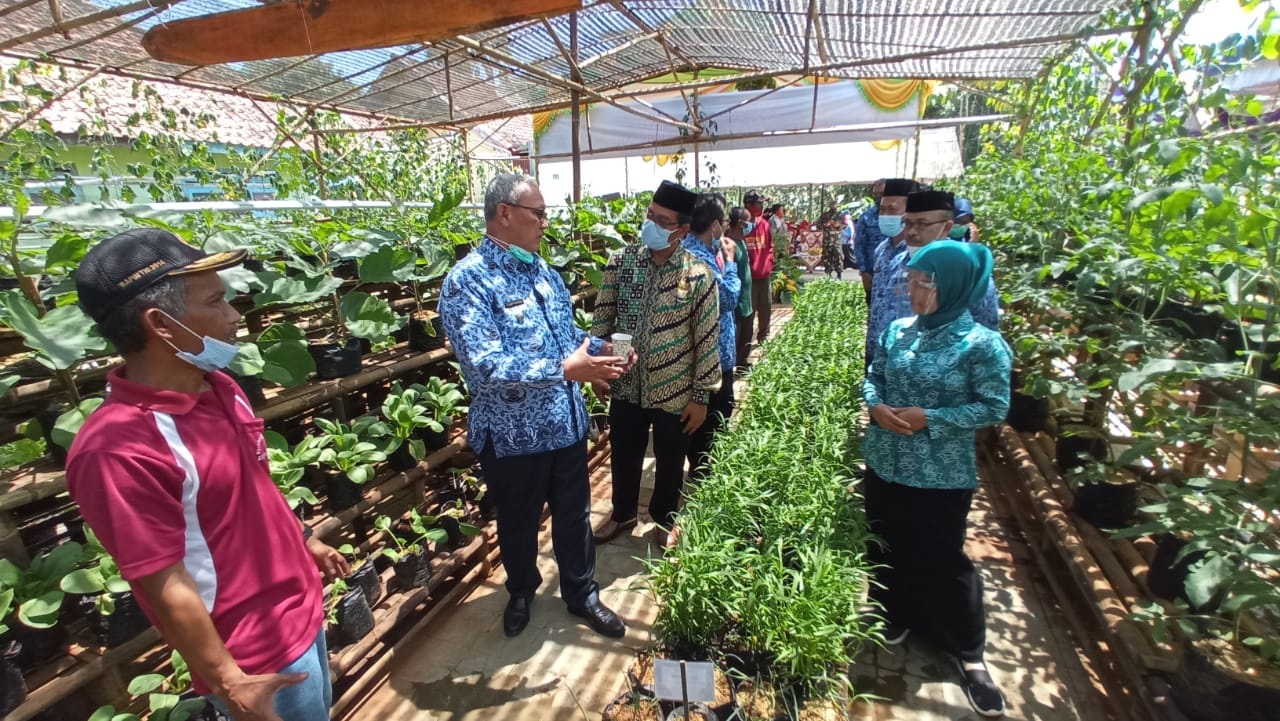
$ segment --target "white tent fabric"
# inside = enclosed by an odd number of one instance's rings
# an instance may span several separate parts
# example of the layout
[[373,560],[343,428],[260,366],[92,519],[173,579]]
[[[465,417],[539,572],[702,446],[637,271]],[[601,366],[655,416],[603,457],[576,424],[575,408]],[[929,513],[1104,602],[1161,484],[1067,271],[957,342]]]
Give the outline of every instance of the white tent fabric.
[[[698,157],[700,181],[720,187],[750,187],[819,184],[869,183],[879,178],[911,176],[927,181],[962,175],[963,169],[957,127],[922,129],[920,139],[919,162],[915,158],[916,140],[903,140],[894,147],[882,150],[869,143],[844,143],[702,152]],[[585,158],[582,162],[583,191],[585,195],[628,194],[654,189],[664,179],[675,180],[676,169],[683,167],[685,171],[684,183],[694,184],[694,154],[689,152],[681,161],[660,166],[655,161],[638,158]],[[572,167],[570,162],[544,162],[537,163],[537,176],[545,199],[553,205],[572,196]]]
[[[872,123],[902,123],[900,127],[873,129],[851,129],[826,135],[819,142],[846,142],[913,138],[915,131],[906,125],[920,117],[919,95],[895,111],[884,110],[869,103],[853,80],[768,90],[704,94],[697,97],[699,115],[712,140],[698,142],[700,150],[724,150],[813,144],[815,139],[800,131],[837,129]],[[635,115],[610,104],[593,104],[583,116],[579,134],[583,158],[613,158],[673,152],[682,145],[691,151],[692,145],[678,127]],[[571,117],[563,112],[535,141],[535,157],[568,157],[572,151]],[[687,122],[691,114],[684,98],[677,94],[647,103],[660,113]],[[635,103],[631,106],[650,115],[654,111]]]
[[1273,97],[1280,96],[1280,60],[1262,59],[1227,77],[1224,84],[1227,89],[1233,92],[1243,94],[1253,94]]

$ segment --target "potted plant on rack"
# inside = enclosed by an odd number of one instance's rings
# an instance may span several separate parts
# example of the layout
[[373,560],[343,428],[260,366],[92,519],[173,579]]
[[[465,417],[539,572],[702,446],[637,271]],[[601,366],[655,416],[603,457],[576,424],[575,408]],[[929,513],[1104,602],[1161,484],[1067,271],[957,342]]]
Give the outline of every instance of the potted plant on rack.
[[362,494],[361,487],[375,476],[375,464],[386,461],[386,453],[369,438],[384,438],[387,434],[387,428],[371,416],[363,416],[348,424],[316,417],[315,422],[325,443],[319,459],[320,465],[329,469],[326,479],[329,510],[336,512],[349,508],[360,501]]
[[[194,691],[189,666],[181,654],[175,650],[170,653],[170,672],[168,676],[158,673],[143,674],[132,679],[127,688],[130,695],[136,698],[146,696],[150,715],[147,721],[185,721],[192,718],[198,721],[233,721],[221,713],[204,697]],[[112,706],[101,707],[90,717],[90,721],[121,721],[120,716]]]
[[407,285],[413,295],[414,307],[407,324],[398,332],[397,337],[408,342],[411,349],[426,352],[443,348],[445,339],[442,322],[438,314],[426,308],[427,293],[431,283],[444,277],[452,263],[445,249],[429,240],[418,239],[405,242],[385,245],[360,260],[360,278],[362,283],[394,283]]
[[462,403],[465,399],[459,384],[447,381],[438,377],[431,377],[425,385],[416,384],[412,387],[418,390],[420,396],[431,412],[431,417],[440,428],[429,427],[423,435],[427,450],[439,450],[447,445],[455,419],[468,408]]
[[464,521],[470,516],[462,498],[458,498],[451,503],[442,503],[436,516],[438,525],[445,530],[447,537],[447,545],[450,550],[455,550],[467,544],[467,538],[479,535],[481,529]]
[[350,588],[343,579],[337,579],[330,585],[327,603],[326,623],[334,646],[341,646],[356,642],[368,635],[373,629],[374,621],[364,590],[360,588]]
[[310,516],[310,509],[320,503],[313,490],[301,483],[305,478],[307,468],[319,463],[330,437],[321,435],[307,435],[292,449],[284,436],[274,431],[266,431],[264,435],[270,476],[294,512],[302,520]]
[[254,301],[258,309],[282,303],[304,304],[328,301],[328,330],[322,339],[309,343],[309,351],[315,360],[317,377],[323,380],[359,373],[362,354],[362,341],[375,342],[388,336],[403,324],[404,320],[395,314],[386,300],[355,289],[340,293],[345,281],[336,272],[343,258],[368,256],[394,238],[385,232],[355,229],[335,219],[324,219],[313,223],[308,228],[296,227],[283,232],[277,240],[277,249],[284,257],[284,273],[275,267],[259,272]]
[[343,544],[337,550],[352,561],[352,572],[343,579],[347,586],[362,589],[369,607],[373,608],[383,596],[383,586],[381,577],[373,561],[376,556],[366,556],[363,560],[357,561],[358,552],[356,548],[350,544]]
[[414,467],[426,457],[426,444],[418,437],[423,430],[439,433],[444,427],[431,415],[432,409],[425,401],[419,387],[402,388],[398,382],[382,404],[382,414],[391,435],[397,441],[389,456],[390,467],[398,471],[405,471]]
[[115,647],[133,638],[151,626],[150,622],[142,612],[128,583],[121,577],[118,567],[87,524],[84,529],[86,538],[85,553],[86,567],[72,571],[61,579],[60,588],[68,594],[82,594],[89,609],[89,624],[101,643],[108,647]]
[[31,565],[23,571],[7,559],[0,559],[0,590],[10,589],[14,592],[13,603],[17,604],[17,624],[9,623],[9,635],[23,645],[18,664],[25,671],[30,671],[51,658],[61,650],[66,637],[65,629],[60,623],[66,598],[61,586],[62,579],[76,568],[82,560],[84,553],[82,546],[74,542],[66,542],[32,559]]
[[0,715],[6,716],[20,705],[26,698],[26,684],[17,660],[22,650],[21,643],[11,638],[7,621],[11,611],[15,593],[11,587],[0,590]]
[[380,552],[394,563],[396,581],[403,588],[425,587],[430,580],[430,570],[427,553],[427,543],[441,543],[448,540],[448,534],[444,529],[434,526],[438,519],[434,516],[421,514],[417,509],[411,509],[406,522],[395,528],[392,519],[386,516],[379,516],[375,521],[375,528],[387,534],[395,548],[385,546]]

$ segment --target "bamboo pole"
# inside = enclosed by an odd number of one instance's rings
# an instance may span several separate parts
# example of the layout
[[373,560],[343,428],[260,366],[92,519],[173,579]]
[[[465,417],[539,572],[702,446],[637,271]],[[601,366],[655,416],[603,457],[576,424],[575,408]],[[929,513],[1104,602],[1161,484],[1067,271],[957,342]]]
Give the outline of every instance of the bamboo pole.
[[[620,102],[615,99],[573,80],[567,81],[533,65],[524,62],[510,55],[483,45],[467,37],[458,37],[454,41],[476,52],[493,58],[541,79],[557,87],[571,92],[576,91],[584,95],[618,108],[624,111],[653,121],[685,128],[692,131],[697,129],[695,125],[638,110]],[[510,115],[512,111],[508,111],[502,115]],[[576,17],[576,13],[570,17]]]
[[[581,166],[580,126],[581,120],[581,92],[575,88],[571,93],[572,102],[571,113],[572,185],[572,197],[575,204],[580,203],[582,189]],[[579,51],[578,12],[572,12],[569,19],[570,35],[570,52],[571,58],[576,58]],[[578,71],[576,64],[571,66],[571,81],[576,85],[580,85],[581,76]]]
[[139,0],[134,2],[78,17],[58,24],[47,26],[28,33],[0,41],[0,51],[7,50],[59,33],[63,33],[98,22],[149,9],[162,9],[174,6],[187,0]]

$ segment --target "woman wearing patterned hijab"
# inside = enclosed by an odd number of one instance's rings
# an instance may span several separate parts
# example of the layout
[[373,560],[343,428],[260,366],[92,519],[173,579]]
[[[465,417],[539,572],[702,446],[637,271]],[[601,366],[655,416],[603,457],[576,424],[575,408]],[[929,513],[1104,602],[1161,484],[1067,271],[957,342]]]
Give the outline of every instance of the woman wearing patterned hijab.
[[872,419],[863,445],[867,466],[865,501],[870,529],[885,542],[869,559],[880,567],[873,597],[884,610],[886,641],[895,645],[913,630],[955,657],[970,704],[980,714],[991,717],[1002,715],[1005,701],[984,665],[985,627],[981,577],[964,551],[966,520],[977,482],[974,432],[1002,421],[1009,405],[1011,349],[998,333],[974,322],[968,308],[986,292],[994,260],[986,246],[947,240],[925,245],[907,264],[913,316],[892,322],[880,337],[862,391]]

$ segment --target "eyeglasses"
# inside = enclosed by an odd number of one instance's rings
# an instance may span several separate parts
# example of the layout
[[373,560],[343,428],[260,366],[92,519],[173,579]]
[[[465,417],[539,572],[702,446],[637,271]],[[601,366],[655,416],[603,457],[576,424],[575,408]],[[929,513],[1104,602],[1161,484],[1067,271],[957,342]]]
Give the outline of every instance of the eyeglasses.
[[912,221],[905,221],[903,224],[903,230],[922,230],[925,228],[943,223],[950,222],[947,220],[941,220],[939,221],[928,222]]
[[936,289],[936,283],[932,281],[908,276],[908,285],[928,289]]
[[653,222],[664,230],[673,231],[679,228],[681,224],[678,218],[673,224],[667,225],[665,221],[657,217],[655,217],[653,213],[646,213],[646,219]]
[[516,203],[505,203],[508,205],[529,210],[536,216],[538,220],[547,220],[547,210],[545,207],[539,208],[530,206],[526,206]]

